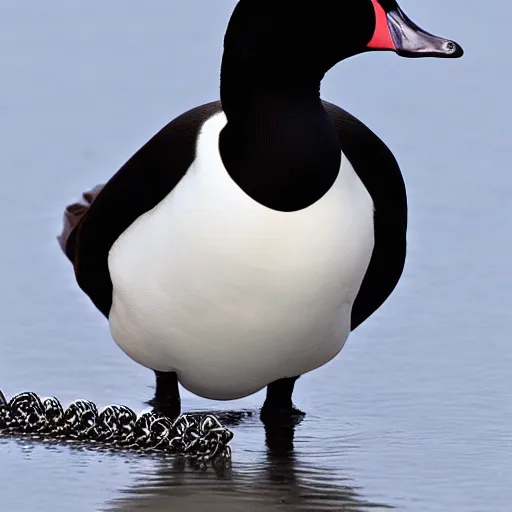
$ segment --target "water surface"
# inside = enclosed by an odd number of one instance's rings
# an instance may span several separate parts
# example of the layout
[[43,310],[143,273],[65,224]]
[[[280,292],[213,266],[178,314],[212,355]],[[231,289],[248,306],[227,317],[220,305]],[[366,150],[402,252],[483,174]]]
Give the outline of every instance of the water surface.
[[[403,9],[427,29],[459,40],[467,54],[461,61],[407,60],[391,55],[364,55],[339,65],[324,81],[323,97],[344,107],[370,126],[391,147],[402,168],[409,192],[410,226],[408,262],[400,285],[384,307],[352,335],[337,360],[299,380],[295,402],[308,413],[295,432],[293,453],[282,454],[282,444],[292,442],[288,431],[268,445],[257,414],[263,393],[232,403],[212,403],[183,392],[185,409],[248,410],[255,413],[234,427],[233,468],[222,474],[196,471],[171,460],[49,447],[28,442],[0,441],[0,509],[16,511],[165,510],[359,510],[392,508],[413,512],[509,512],[512,501],[512,447],[511,252],[510,78],[507,36],[511,7],[503,0],[492,3],[432,0],[423,4],[402,0]],[[101,405],[121,402],[140,412],[152,392],[152,374],[127,359],[111,341],[105,321],[79,291],[56,242],[64,206],[96,183],[104,182],[123,162],[170,119],[192,106],[217,98],[222,34],[235,0],[74,2],[26,0],[4,4],[0,18],[0,178],[0,263],[2,340],[0,346],[0,387],[10,394],[26,390],[59,397],[65,404],[83,396]]]

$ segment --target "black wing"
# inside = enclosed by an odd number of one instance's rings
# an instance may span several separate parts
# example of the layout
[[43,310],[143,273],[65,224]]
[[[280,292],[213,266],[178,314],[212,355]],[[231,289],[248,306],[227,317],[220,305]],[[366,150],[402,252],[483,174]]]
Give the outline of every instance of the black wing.
[[332,104],[324,102],[324,107],[332,118],[338,133],[343,152],[349,160],[373,199],[375,211],[374,223],[375,235],[375,244],[370,264],[352,310],[352,331],[380,307],[396,287],[404,268],[406,252],[407,200],[404,181],[398,165],[392,153],[382,141],[366,126],[344,110]]
[[73,264],[78,284],[102,313],[108,317],[112,300],[112,286],[108,266],[108,255],[111,248],[120,235],[139,217],[154,207],[170,193],[186,173],[195,157],[197,136],[202,124],[210,117],[221,110],[220,102],[213,102],[191,110],[177,118],[166,126],[147,143],[101,188],[97,188],[89,194],[84,194],[86,205],[74,204],[66,209],[63,233],[59,239],[62,247]]

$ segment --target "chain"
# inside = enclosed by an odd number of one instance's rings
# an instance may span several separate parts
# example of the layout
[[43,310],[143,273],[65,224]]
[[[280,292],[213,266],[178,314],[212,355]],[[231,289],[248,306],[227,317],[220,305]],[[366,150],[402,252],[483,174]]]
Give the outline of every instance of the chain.
[[8,401],[0,389],[0,434],[29,436],[38,439],[45,439],[66,442],[79,442],[107,448],[130,450],[141,452],[157,452],[182,455],[204,463],[208,461],[219,460],[230,461],[231,451],[228,445],[233,436],[232,432],[223,426],[214,415],[183,414],[173,422],[168,418],[153,412],[144,413],[138,417],[130,408],[120,405],[111,405],[99,412],[95,404],[87,400],[76,400],[65,410],[55,397],[42,399],[34,393],[28,392],[17,394]]

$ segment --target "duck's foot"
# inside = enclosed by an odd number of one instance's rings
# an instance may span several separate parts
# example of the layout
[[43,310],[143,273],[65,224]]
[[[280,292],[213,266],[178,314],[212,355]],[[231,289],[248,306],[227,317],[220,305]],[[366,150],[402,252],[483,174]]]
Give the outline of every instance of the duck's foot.
[[292,405],[281,407],[265,403],[261,410],[260,417],[261,421],[265,424],[282,424],[280,425],[288,424],[295,425],[299,423],[305,415],[305,413]]
[[177,419],[181,413],[181,409],[180,404],[176,405],[177,404],[163,404],[158,402],[152,399],[147,402],[147,404],[153,407],[152,412],[158,415],[161,415],[173,420]]
[[146,403],[153,407],[153,412],[163,415],[173,420],[180,416],[181,410],[181,403],[178,384],[177,374],[173,372],[165,373],[155,371],[156,379],[156,385],[155,396]]
[[293,377],[279,380],[272,383],[267,387],[267,394],[265,402],[262,408],[260,418],[266,424],[272,423],[283,424],[297,424],[306,414],[295,407],[292,402],[292,396],[295,383],[298,377]]

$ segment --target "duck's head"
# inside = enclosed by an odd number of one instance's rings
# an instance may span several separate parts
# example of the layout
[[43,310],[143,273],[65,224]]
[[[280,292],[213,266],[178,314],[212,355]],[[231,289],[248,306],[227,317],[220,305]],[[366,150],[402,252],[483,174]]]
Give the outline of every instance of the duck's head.
[[233,14],[225,37],[225,52],[243,61],[254,60],[287,67],[290,62],[302,67],[311,66],[324,73],[338,62],[351,56],[371,51],[392,51],[403,57],[424,57],[457,58],[463,55],[462,47],[454,41],[433,35],[423,30],[407,17],[395,0],[240,0]]

